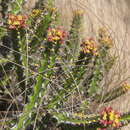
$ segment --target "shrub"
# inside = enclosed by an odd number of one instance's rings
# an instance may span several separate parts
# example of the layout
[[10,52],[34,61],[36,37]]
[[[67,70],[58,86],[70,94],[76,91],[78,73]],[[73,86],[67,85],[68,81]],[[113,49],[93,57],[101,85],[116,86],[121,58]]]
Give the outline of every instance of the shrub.
[[9,13],[7,19],[0,28],[1,32],[1,39],[3,42],[0,49],[5,51],[1,53],[0,67],[1,75],[0,73],[1,101],[2,106],[0,110],[7,113],[0,116],[4,116],[4,121],[2,124],[1,129],[12,129],[16,130],[25,129],[36,129],[40,130],[52,128],[55,129],[79,129],[106,129],[111,127],[118,128],[128,123],[130,118],[129,113],[120,113],[110,107],[104,109],[101,113],[96,111],[98,110],[98,106],[102,103],[107,103],[126,93],[130,88],[128,83],[124,83],[102,95],[101,93],[102,89],[101,85],[104,76],[108,74],[116,60],[115,56],[110,56],[109,52],[113,45],[113,40],[107,28],[103,27],[98,30],[98,37],[91,38],[87,37],[81,40],[80,34],[80,30],[82,23],[83,13],[79,10],[74,11],[73,21],[70,30],[66,30],[62,27],[60,25],[59,13],[57,9],[53,7],[53,1],[50,0],[48,3],[44,2],[44,6],[39,8],[35,8],[28,16],[22,13],[19,5],[22,5],[23,0],[19,0],[18,3],[12,2],[12,9]]

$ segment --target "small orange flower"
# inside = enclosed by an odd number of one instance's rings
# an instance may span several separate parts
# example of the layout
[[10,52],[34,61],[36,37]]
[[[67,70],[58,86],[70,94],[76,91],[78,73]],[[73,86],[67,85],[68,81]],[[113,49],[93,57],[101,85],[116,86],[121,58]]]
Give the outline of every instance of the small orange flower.
[[106,127],[109,126],[116,128],[119,128],[117,127],[121,126],[120,120],[121,114],[118,112],[114,110],[110,107],[105,108],[102,112],[101,112],[100,123]]
[[35,9],[33,10],[32,11],[31,16],[34,17],[36,17],[40,15],[41,14],[41,10],[39,9]]
[[64,43],[64,38],[65,40],[66,35],[65,31],[62,30],[57,28],[49,28],[48,30],[47,37],[47,41],[57,43],[55,42]]
[[81,45],[81,51],[86,54],[91,54],[96,56],[98,53],[97,52],[97,48],[95,42],[91,37],[90,39],[84,40]]
[[98,31],[98,39],[99,43],[100,43],[105,46],[109,48],[111,48],[113,44],[113,40],[109,33],[108,29],[104,27],[105,28],[100,28]]
[[130,84],[129,84],[126,82],[125,81],[122,85],[123,91],[126,92],[129,90],[130,90]]
[[28,25],[26,25],[27,16],[25,15],[17,15],[9,14],[8,19],[8,21],[9,29],[13,29],[24,28]]

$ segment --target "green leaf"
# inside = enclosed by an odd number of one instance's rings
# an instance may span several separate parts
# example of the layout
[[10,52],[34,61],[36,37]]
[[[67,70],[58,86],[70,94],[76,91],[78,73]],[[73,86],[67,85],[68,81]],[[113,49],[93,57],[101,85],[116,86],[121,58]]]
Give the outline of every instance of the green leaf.
[[1,38],[7,33],[7,29],[3,27],[0,27],[0,38]]
[[9,62],[9,60],[5,58],[1,58],[0,60],[0,64],[3,64]]
[[16,14],[15,15],[19,13],[20,12],[22,7],[22,2],[23,4],[24,0],[15,0],[12,5],[12,14]]
[[60,122],[65,122],[63,123],[68,122],[72,124],[88,124],[93,122],[94,120],[94,122],[98,121],[98,116],[96,115],[92,117],[89,118],[79,119],[74,118],[66,116],[65,114],[53,112],[51,113],[55,116],[53,117],[57,117],[55,118]]

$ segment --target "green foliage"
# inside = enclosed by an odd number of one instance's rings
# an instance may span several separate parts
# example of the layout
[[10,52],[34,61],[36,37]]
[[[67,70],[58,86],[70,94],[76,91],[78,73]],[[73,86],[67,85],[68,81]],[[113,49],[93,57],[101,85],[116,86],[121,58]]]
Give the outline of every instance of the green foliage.
[[83,17],[82,14],[83,16],[82,12],[79,10],[77,10],[73,12],[73,19],[70,32],[68,33],[70,33],[69,37],[70,35],[69,40],[70,38],[69,43],[70,48],[69,48],[72,54],[70,55],[69,53],[69,56],[71,56],[71,61],[73,59],[72,63],[73,62],[76,61],[79,55],[81,38],[79,37],[81,37],[80,34],[81,36],[80,31],[81,33],[82,18]]
[[7,30],[5,28],[1,27],[0,28],[0,39],[5,35],[7,34]]
[[126,94],[127,91],[124,90],[122,86],[118,87],[114,89],[113,89],[106,93],[102,96],[101,95],[97,95],[96,100],[96,102],[102,102],[106,103],[107,102],[112,101],[112,100],[117,98],[124,94]]
[[21,12],[22,8],[22,3],[25,1],[23,0],[15,0],[12,4],[12,12],[10,13],[15,14],[17,14]]
[[[106,61],[107,55],[108,51],[107,53],[108,49],[106,47],[102,46],[101,46],[99,50],[99,54],[98,55],[95,59],[95,61],[94,65],[95,63],[92,74],[91,79],[89,79],[89,87],[88,91],[90,96],[98,91],[99,88],[100,90],[100,88],[99,84],[103,77],[104,72],[106,68],[102,65],[104,65]],[[106,65],[108,65],[107,63]]]

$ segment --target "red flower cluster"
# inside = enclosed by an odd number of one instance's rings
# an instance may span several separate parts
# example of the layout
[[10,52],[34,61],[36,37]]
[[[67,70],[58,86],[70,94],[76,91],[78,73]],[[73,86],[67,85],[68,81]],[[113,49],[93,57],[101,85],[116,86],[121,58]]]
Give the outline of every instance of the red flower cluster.
[[47,37],[47,41],[55,43],[57,42],[62,43],[64,43],[64,38],[65,40],[66,35],[65,31],[62,30],[57,28],[49,28],[48,30]]
[[81,45],[81,51],[86,54],[88,54],[97,55],[98,53],[97,52],[97,48],[95,42],[91,37],[90,39],[84,40]]
[[97,128],[97,130],[106,130],[106,128]]
[[121,126],[120,120],[121,114],[118,112],[114,110],[110,107],[105,108],[102,112],[101,112],[100,123],[106,127],[106,126],[110,126],[115,128],[119,128],[117,127]]
[[9,14],[8,19],[8,21],[9,29],[13,29],[24,28],[26,27],[26,21],[28,17],[25,15],[17,15]]

